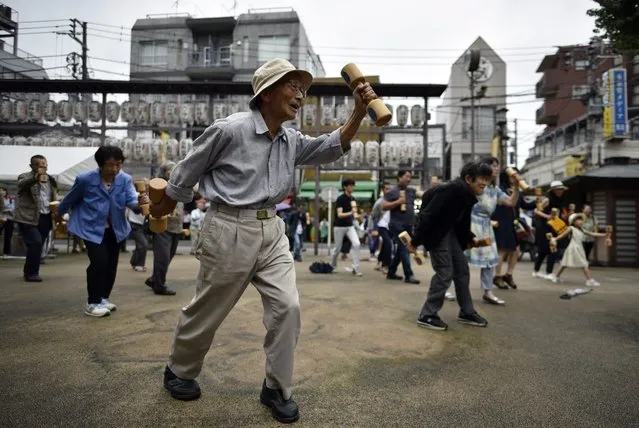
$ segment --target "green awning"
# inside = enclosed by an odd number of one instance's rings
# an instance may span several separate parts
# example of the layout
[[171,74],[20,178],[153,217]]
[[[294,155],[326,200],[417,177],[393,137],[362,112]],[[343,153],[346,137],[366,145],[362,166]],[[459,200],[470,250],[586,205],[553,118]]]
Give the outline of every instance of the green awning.
[[[357,200],[370,200],[373,196],[373,191],[359,191],[353,191],[353,197]],[[314,190],[303,190],[298,193],[297,198],[314,200],[315,196]]]
[[[379,183],[375,181],[359,181],[355,180],[355,191],[357,192],[361,191],[376,192],[378,188]],[[326,187],[332,187],[337,188],[341,192],[341,181],[320,181],[320,190]],[[315,181],[307,181],[301,184],[300,189],[302,192],[307,191],[314,191],[315,187]]]

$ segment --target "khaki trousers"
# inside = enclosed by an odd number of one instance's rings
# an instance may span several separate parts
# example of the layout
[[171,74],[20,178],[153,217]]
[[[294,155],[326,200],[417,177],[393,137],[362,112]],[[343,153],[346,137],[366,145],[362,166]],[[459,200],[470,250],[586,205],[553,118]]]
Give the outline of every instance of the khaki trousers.
[[242,210],[213,203],[206,213],[196,251],[200,263],[195,296],[187,306],[182,308],[169,358],[169,367],[180,378],[193,379],[198,376],[217,329],[243,294],[250,281],[261,295],[264,311],[263,322],[267,331],[264,343],[266,358],[266,383],[269,388],[282,389],[285,400],[290,398],[294,365],[294,352],[301,327],[298,291],[296,287],[296,276],[283,221],[271,210],[260,210],[260,220],[255,210]]

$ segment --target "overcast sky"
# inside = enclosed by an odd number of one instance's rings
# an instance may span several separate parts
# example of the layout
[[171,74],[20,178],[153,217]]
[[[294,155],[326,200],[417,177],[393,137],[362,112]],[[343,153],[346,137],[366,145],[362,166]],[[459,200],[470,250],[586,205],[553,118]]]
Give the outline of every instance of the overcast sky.
[[[322,59],[328,76],[336,76],[346,62],[357,62],[365,74],[378,74],[385,83],[447,83],[451,65],[479,35],[508,63],[507,93],[518,95],[508,99],[509,119],[518,118],[521,163],[536,135],[542,128],[534,124],[535,111],[541,103],[533,97],[534,87],[540,76],[534,72],[544,55],[554,52],[557,45],[587,43],[592,34],[593,21],[585,11],[596,4],[589,0],[543,0],[527,1],[505,0],[454,0],[444,1],[422,0],[399,0],[380,2],[381,8],[371,6],[375,2],[358,0],[239,0],[234,4],[233,0],[180,0],[177,4],[177,11],[199,17],[239,15],[250,8],[291,7],[297,11],[315,50]],[[152,14],[176,13],[175,0],[56,0],[2,0],[6,4],[19,11],[19,22],[75,18],[89,22],[89,56],[122,61],[122,64],[91,59],[89,63],[94,70],[93,78],[126,79],[129,71],[130,29],[136,19]],[[64,66],[64,55],[79,48],[68,36],[49,34],[28,34],[43,31],[68,31],[68,22],[24,23],[18,47],[37,56],[62,55],[44,59],[46,67]],[[50,77],[68,77],[64,69],[49,70]],[[97,24],[122,27],[123,40],[117,35],[118,29]],[[432,112],[440,100],[430,100]]]

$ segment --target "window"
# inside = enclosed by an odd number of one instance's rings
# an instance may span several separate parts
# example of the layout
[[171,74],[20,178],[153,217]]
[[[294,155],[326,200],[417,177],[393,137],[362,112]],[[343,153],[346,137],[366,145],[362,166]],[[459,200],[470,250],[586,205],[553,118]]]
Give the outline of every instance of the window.
[[573,85],[572,88],[572,98],[575,99],[580,99],[589,92],[589,86],[587,85]]
[[[496,130],[495,115],[495,107],[475,107],[475,136],[476,140],[491,140],[495,134]],[[472,108],[468,107],[464,107],[462,111],[462,139],[471,139],[471,125],[472,123],[470,113]]]
[[586,69],[589,65],[589,60],[583,59],[579,59],[581,60],[575,60],[574,63],[574,68],[577,70],[582,70]]
[[140,65],[147,66],[168,66],[168,41],[142,41],[140,44]]
[[558,172],[560,173],[554,173],[554,180],[559,181],[563,179],[564,177],[564,173],[562,172]]
[[258,62],[263,63],[273,58],[282,58],[290,61],[290,41],[289,36],[264,36],[259,38],[258,51]]
[[249,39],[247,36],[243,37],[242,46],[242,61],[243,63],[247,63],[249,59]]

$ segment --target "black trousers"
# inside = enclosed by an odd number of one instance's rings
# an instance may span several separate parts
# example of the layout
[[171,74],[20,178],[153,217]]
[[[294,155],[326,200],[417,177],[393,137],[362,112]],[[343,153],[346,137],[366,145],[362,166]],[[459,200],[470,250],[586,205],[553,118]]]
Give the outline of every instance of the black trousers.
[[115,283],[120,249],[120,245],[117,241],[112,228],[106,228],[102,242],[98,244],[84,240],[90,262],[86,271],[87,275],[88,304],[94,304],[100,303],[103,298],[108,299]]
[[590,242],[583,242],[583,245],[586,256],[586,259],[589,259],[591,253],[595,243],[594,241]]
[[144,226],[139,224],[131,223],[131,232],[130,237],[134,240],[135,244],[135,248],[132,253],[130,261],[131,266],[135,267],[138,266],[145,267],[146,258],[148,247],[148,243],[147,238],[144,231]]
[[38,275],[41,261],[42,249],[44,243],[52,227],[52,219],[51,214],[40,214],[37,226],[18,222],[18,226],[27,250],[25,263],[23,271],[25,277]]
[[433,269],[435,273],[432,278],[426,301],[424,304],[420,313],[420,317],[436,316],[444,303],[445,293],[453,281],[456,293],[456,299],[462,312],[466,314],[471,314],[475,312],[469,287],[470,273],[467,260],[454,232],[451,229],[437,246],[429,251]]
[[391,263],[392,259],[393,251],[393,240],[390,233],[389,229],[384,227],[378,227],[379,234],[382,238],[382,242],[381,249],[378,256],[378,261],[382,263],[382,266],[389,267]]
[[12,250],[11,251],[11,246],[12,238],[14,227],[14,223],[11,219],[7,219],[1,226],[0,224],[0,230],[2,230],[4,235],[4,239],[3,254],[6,255],[10,255]]

